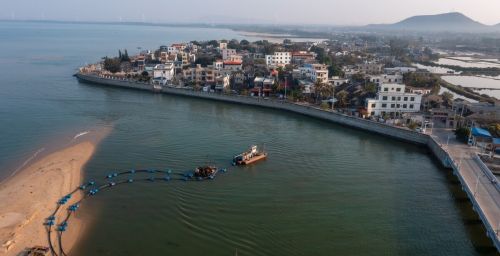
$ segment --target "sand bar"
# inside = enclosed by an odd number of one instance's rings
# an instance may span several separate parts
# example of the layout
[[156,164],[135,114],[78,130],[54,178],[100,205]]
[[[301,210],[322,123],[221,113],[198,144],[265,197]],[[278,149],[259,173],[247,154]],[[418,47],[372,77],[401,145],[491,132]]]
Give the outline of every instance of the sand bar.
[[[72,141],[67,147],[52,153],[42,158],[20,171],[14,176],[0,184],[0,255],[18,255],[27,248],[35,245],[48,246],[48,235],[44,223],[46,218],[52,214],[59,199],[73,190],[82,183],[82,169],[92,156],[95,151],[97,143],[111,130],[106,128],[94,131],[92,135],[84,136]],[[64,240],[64,250],[69,251],[76,241],[79,234],[83,232],[83,224],[76,218],[72,218],[71,227],[65,235]],[[75,199],[82,195],[78,194]]]

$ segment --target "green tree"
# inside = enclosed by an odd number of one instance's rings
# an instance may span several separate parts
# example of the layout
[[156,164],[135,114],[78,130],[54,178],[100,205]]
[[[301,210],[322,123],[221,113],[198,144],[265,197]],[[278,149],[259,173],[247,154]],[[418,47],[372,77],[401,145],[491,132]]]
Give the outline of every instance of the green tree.
[[377,91],[377,87],[374,83],[370,82],[368,82],[364,87],[365,91],[371,94],[375,94]]
[[465,143],[467,142],[470,135],[470,131],[469,128],[463,127],[456,129],[455,132],[456,138],[460,141],[461,141]]
[[328,66],[329,76],[335,76],[344,77],[345,74],[344,73],[340,67],[334,63]]
[[342,90],[337,93],[336,94],[337,103],[339,107],[346,107],[348,103],[348,97],[349,93],[347,91],[343,90]]
[[444,104],[449,107],[453,104],[452,103],[454,96],[452,93],[448,92],[443,92],[441,95]]
[[119,58],[111,58],[105,57],[104,60],[104,69],[112,73],[116,73],[121,71],[121,62]]

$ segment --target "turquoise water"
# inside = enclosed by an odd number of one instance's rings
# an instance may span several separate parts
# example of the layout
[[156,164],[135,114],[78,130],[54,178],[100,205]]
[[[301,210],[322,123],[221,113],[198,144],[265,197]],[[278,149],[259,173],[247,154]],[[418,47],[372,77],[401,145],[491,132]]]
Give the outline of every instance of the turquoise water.
[[88,222],[88,232],[77,245],[71,255],[234,255],[237,250],[239,255],[496,255],[457,182],[447,170],[442,170],[425,149],[298,115],[258,108],[143,92],[79,84],[71,75],[78,66],[115,52],[117,48],[151,47],[176,41],[239,36],[229,30],[188,29],[128,26],[0,22],[0,76],[2,80],[0,95],[0,134],[1,138],[0,157],[3,178],[36,150],[49,145],[54,138],[69,137],[92,126],[113,124],[114,130],[102,143],[85,169],[86,179],[99,179],[112,170],[136,168],[171,168],[178,171],[190,169],[207,161],[214,161],[220,166],[229,166],[230,157],[254,143],[265,143],[270,158],[254,167],[237,168],[211,182],[173,183],[136,183],[106,191],[83,204],[78,216]]

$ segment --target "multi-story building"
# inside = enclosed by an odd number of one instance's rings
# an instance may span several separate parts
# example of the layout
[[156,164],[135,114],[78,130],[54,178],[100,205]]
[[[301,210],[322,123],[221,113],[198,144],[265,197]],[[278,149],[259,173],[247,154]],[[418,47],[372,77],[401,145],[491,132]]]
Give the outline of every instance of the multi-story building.
[[364,63],[356,65],[359,72],[366,74],[378,74],[382,73],[383,64],[381,64],[374,62],[364,62]]
[[226,74],[227,75],[221,75],[216,77],[215,88],[216,91],[220,92],[225,90],[229,88],[230,86],[230,76]]
[[276,52],[272,55],[266,55],[265,57],[266,63],[268,67],[282,67],[291,63],[291,53],[289,52]]
[[300,70],[302,77],[309,79],[313,82],[316,83],[316,82],[323,83],[328,83],[328,68],[326,65],[320,64],[306,64],[300,68]]
[[378,86],[379,86],[382,84],[386,84],[394,83],[399,84],[403,83],[403,76],[400,74],[396,74],[392,75],[384,74],[385,75],[371,76],[370,77],[370,81]]
[[153,80],[155,83],[164,84],[164,86],[167,82],[171,81],[174,76],[175,72],[175,68],[173,62],[168,62],[164,64],[159,64],[154,67],[153,70]]
[[203,67],[199,64],[195,67],[194,67],[183,70],[183,73],[184,79],[190,82],[203,85],[208,84],[214,84],[215,82],[215,73],[213,68],[211,67]]
[[168,47],[168,53],[171,54],[177,54],[185,50],[187,46],[187,45],[182,43],[178,43],[176,44],[172,44],[172,45]]
[[306,63],[310,63],[314,61],[315,61],[316,55],[316,53],[304,51],[300,51],[298,52],[293,52],[292,54],[292,58],[291,62],[294,64],[298,65],[302,65]]
[[221,52],[223,60],[227,60],[228,59],[232,56],[237,54],[237,51],[234,49],[222,49]]
[[242,69],[242,62],[240,61],[231,61],[227,60],[229,61],[224,61],[224,68],[225,70],[236,71],[241,71]]
[[223,61],[219,59],[219,60],[214,61],[213,63],[213,67],[214,69],[219,70],[223,69],[224,65],[224,62]]
[[381,84],[377,93],[376,97],[371,99],[366,99],[366,109],[369,116],[385,116],[383,115],[399,116],[403,113],[416,112],[420,111],[420,108],[422,99],[422,95],[413,93],[409,93],[405,92],[405,84]]

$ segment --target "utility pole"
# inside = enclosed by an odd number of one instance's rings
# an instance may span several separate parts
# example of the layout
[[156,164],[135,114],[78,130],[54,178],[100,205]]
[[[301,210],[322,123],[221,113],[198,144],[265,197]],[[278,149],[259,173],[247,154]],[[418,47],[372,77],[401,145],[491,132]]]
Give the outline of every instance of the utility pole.
[[335,100],[334,96],[335,90],[335,86],[336,85],[332,84],[332,113],[334,110],[334,106]]
[[287,78],[285,75],[285,90],[284,101],[286,101],[287,97]]

